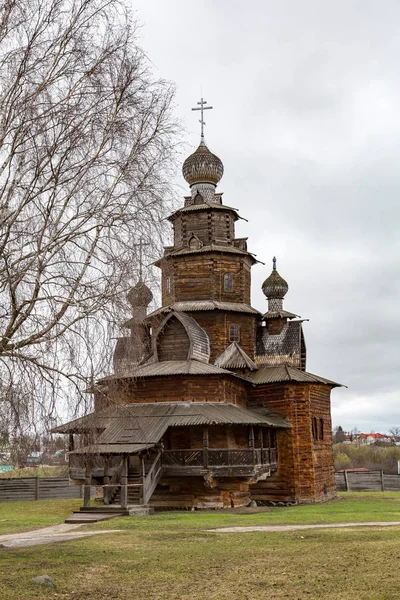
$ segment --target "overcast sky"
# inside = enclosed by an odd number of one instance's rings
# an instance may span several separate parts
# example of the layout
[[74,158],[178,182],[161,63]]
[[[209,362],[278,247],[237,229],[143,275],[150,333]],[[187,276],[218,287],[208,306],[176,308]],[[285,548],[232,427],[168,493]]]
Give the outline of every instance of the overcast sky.
[[[217,0],[131,0],[142,24],[141,43],[152,62],[156,74],[177,83],[176,114],[184,123],[189,154],[199,143],[198,113],[190,112],[202,95],[215,109],[206,113],[206,143],[222,160],[226,171],[218,189],[224,192],[224,203],[237,208],[249,222],[238,221],[237,237],[249,236],[249,250],[267,264],[253,267],[252,304],[262,312],[267,308],[260,286],[270,272],[272,255],[277,255],[279,272],[291,286],[283,306],[311,321],[304,324],[308,353],[307,370],[349,386],[332,391],[333,423],[349,429],[357,426],[362,431],[385,431],[400,424],[399,359],[400,337],[400,236],[399,231],[400,209],[400,1],[337,0],[333,3],[308,0]],[[186,183],[177,172],[177,195],[187,193]]]

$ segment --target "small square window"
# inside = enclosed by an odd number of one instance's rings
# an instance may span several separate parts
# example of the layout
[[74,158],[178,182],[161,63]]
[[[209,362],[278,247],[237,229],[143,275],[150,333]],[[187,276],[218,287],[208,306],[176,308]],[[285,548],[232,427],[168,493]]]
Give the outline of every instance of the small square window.
[[229,327],[229,340],[232,342],[237,341],[235,342],[239,342],[240,338],[240,333],[239,326],[236,324],[231,324]]
[[233,290],[233,274],[231,273],[225,273],[224,276],[224,291],[232,292]]

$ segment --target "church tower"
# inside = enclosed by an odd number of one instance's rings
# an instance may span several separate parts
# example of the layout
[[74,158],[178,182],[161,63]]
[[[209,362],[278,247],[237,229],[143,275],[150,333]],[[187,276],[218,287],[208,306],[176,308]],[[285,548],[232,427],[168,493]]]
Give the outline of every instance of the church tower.
[[235,238],[235,223],[240,218],[236,209],[222,203],[222,194],[215,189],[222,178],[224,170],[222,162],[206,145],[202,129],[201,141],[197,149],[183,163],[183,175],[190,187],[190,195],[185,198],[184,206],[168,217],[173,227],[174,245],[165,249],[163,257],[156,264],[162,271],[162,312],[177,310],[189,313],[209,335],[211,346],[211,363],[232,343],[237,342],[250,358],[254,358],[255,344],[256,318],[260,313],[250,305],[251,279],[251,266],[258,261],[247,249],[247,238]]

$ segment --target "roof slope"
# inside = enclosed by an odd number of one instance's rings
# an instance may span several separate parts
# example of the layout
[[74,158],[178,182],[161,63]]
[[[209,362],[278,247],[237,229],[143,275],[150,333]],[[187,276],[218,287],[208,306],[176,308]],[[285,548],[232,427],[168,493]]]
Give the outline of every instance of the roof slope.
[[205,202],[201,204],[191,204],[183,207],[179,209],[166,218],[170,221],[174,221],[179,214],[190,212],[202,210],[220,210],[229,211],[233,212],[235,216],[235,220],[241,218],[238,213],[238,209],[224,205],[215,203],[211,204]]
[[256,385],[289,381],[303,383],[316,383],[325,384],[334,387],[345,387],[341,384],[330,380],[287,365],[280,365],[278,366],[260,366],[258,370],[248,375],[247,379]]
[[237,342],[232,342],[218,358],[216,359],[215,364],[216,366],[228,369],[232,369],[239,368],[248,369],[252,371],[257,369],[256,365],[246,353],[238,344]]
[[180,375],[214,375],[223,374],[235,376],[235,374],[225,369],[220,368],[214,365],[194,360],[186,360],[184,361],[168,361],[154,362],[143,365],[136,368],[134,366],[129,372],[128,370],[120,375],[113,375],[100,379],[101,383],[117,379],[130,378],[141,378],[157,376]]
[[[164,312],[176,311],[179,312],[189,312],[204,311],[221,310],[259,315],[259,311],[249,305],[244,303],[228,302],[223,302],[208,300],[202,301],[193,301],[177,302],[167,306],[162,307],[154,311],[147,316],[148,319]],[[124,326],[128,325],[130,321],[127,321]]]
[[[92,413],[85,418],[85,431],[91,425],[93,429],[99,429],[100,422],[104,430],[99,439],[97,444],[153,444],[158,442],[168,427],[174,426],[232,424],[245,425],[259,425],[288,428],[290,424],[283,416],[268,409],[264,409],[260,412],[248,408],[225,403],[217,403],[179,402],[173,403],[162,402],[158,403],[130,404],[107,409],[99,414]],[[80,432],[79,427],[84,425],[81,418],[56,428],[52,431],[59,433]]]

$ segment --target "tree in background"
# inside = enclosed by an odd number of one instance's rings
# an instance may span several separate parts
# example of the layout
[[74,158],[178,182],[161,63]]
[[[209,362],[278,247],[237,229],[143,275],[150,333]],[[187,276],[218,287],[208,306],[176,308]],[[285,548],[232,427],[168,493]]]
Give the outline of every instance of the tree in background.
[[346,435],[341,426],[339,425],[338,427],[334,428],[333,435],[333,443],[335,444],[344,442],[346,439]]
[[[29,397],[27,412],[33,422],[54,412],[57,400],[72,396],[70,384],[82,388],[81,380],[94,380],[109,359],[107,351],[110,334],[107,323],[114,321],[118,299],[137,274],[133,271],[138,237],[157,245],[169,191],[167,184],[177,127],[170,113],[174,91],[170,84],[152,77],[148,61],[137,43],[137,28],[121,0],[4,0],[0,7],[0,393],[3,406],[8,403],[10,413],[18,416]],[[15,398],[24,398],[24,404],[18,405]]]

